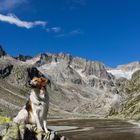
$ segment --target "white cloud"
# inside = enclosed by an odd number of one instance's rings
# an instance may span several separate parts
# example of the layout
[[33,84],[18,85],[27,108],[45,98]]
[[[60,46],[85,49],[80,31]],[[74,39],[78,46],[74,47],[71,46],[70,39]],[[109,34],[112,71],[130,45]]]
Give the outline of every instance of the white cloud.
[[54,31],[56,33],[60,32],[61,30],[61,28],[59,27],[53,27],[51,28],[53,32]]
[[13,14],[10,14],[6,15],[0,14],[0,21],[3,22],[7,22],[7,23],[16,25],[16,26],[25,28],[29,29],[34,27],[37,26],[45,27],[47,23],[48,22],[43,21],[39,21],[29,22],[20,20],[20,19]]
[[0,0],[0,11],[5,11],[13,9],[21,5],[22,4],[27,2],[27,0]]
[[47,33],[48,32],[52,32],[57,33],[61,32],[61,27],[54,27],[50,28],[46,28]]
[[68,31],[70,32],[60,34],[55,37],[59,37],[57,38],[61,37],[65,37],[70,36],[81,35],[83,33],[81,29],[74,29],[76,30]]

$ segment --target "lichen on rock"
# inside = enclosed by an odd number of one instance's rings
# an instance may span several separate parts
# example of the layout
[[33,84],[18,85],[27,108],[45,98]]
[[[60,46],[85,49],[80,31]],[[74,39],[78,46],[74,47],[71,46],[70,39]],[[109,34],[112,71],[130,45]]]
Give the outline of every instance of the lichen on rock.
[[51,133],[47,134],[44,132],[38,132],[36,126],[34,125],[28,124],[24,125],[13,123],[8,123],[10,124],[1,125],[0,130],[0,139],[5,140],[69,140],[67,139],[63,136],[62,136],[51,130],[49,130],[50,132]]
[[11,119],[7,117],[0,116],[0,124],[7,123],[11,122]]

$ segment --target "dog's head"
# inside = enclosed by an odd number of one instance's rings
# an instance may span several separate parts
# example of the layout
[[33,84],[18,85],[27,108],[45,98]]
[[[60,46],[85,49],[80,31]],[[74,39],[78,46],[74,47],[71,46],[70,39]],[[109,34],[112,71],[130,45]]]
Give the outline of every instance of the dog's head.
[[48,86],[46,85],[50,86],[51,84],[49,79],[47,78],[42,77],[38,78],[39,77],[35,77],[30,81],[29,85],[33,88],[40,88]]

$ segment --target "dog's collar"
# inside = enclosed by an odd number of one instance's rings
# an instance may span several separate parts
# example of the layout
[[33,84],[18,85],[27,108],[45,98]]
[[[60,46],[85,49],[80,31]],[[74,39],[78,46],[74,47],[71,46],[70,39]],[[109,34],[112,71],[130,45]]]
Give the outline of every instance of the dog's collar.
[[31,85],[31,88],[34,89],[40,89],[38,90],[45,89],[46,91],[46,86],[41,86],[43,87]]

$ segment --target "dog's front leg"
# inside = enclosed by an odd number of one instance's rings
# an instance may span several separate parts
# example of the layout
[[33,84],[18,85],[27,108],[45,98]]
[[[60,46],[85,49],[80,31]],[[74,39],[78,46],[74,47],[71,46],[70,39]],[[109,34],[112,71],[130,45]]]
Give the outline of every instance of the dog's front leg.
[[47,128],[47,121],[45,119],[43,122],[44,129],[46,133],[49,133],[49,130]]
[[37,126],[37,128],[39,132],[43,131],[40,121],[39,117],[38,113],[39,114],[38,112],[34,112],[34,115]]

